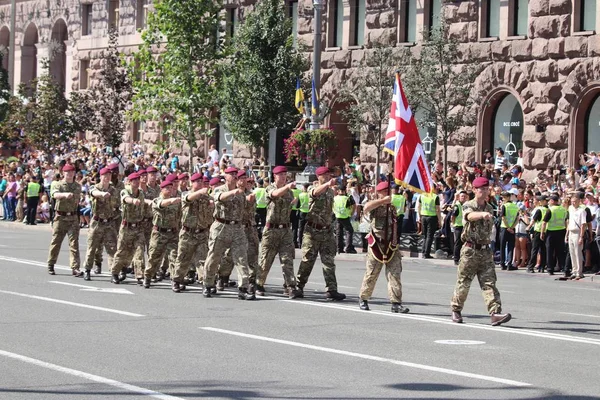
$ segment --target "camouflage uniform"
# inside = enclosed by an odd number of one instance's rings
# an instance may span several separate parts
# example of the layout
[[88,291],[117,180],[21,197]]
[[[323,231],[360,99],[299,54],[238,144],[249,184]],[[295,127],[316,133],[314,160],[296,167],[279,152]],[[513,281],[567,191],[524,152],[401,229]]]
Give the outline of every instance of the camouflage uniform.
[[246,196],[243,194],[237,194],[225,200],[221,200],[221,194],[229,190],[226,184],[216,188],[213,194],[215,205],[215,209],[214,214],[215,220],[211,226],[208,245],[209,249],[204,268],[204,282],[205,288],[209,288],[214,287],[214,283],[218,268],[224,253],[229,249],[233,262],[238,274],[239,279],[238,286],[241,288],[247,288],[249,280],[249,273],[247,259],[247,239],[243,227],[243,223],[246,206]]
[[143,207],[125,203],[125,198],[130,197],[144,202],[144,194],[142,190],[138,190],[138,197],[134,196],[130,186],[126,186],[124,190],[122,190],[120,195],[121,199],[122,219],[121,228],[118,235],[117,245],[117,249],[111,271],[112,275],[117,275],[125,268],[129,266],[136,251],[144,246],[146,232],[141,227],[141,223],[144,215],[144,211]]
[[[152,201],[153,219],[153,227],[149,246],[148,263],[144,272],[144,277],[148,280],[153,277],[163,261],[166,253],[170,268],[174,268],[177,255],[179,227],[181,219],[181,203],[170,205],[162,208],[163,197],[159,196]],[[173,275],[172,269],[170,274]]]
[[[122,218],[121,215],[120,202],[116,206],[116,215],[113,220],[113,225],[116,233],[118,234],[119,230],[120,230]],[[95,253],[94,264],[99,267],[102,265],[103,258],[102,257],[102,251],[100,251]],[[120,180],[115,184],[112,185],[114,186],[116,195],[120,194],[125,187],[124,183]],[[109,259],[109,263],[111,262]]]
[[457,274],[457,280],[451,304],[452,311],[462,311],[473,277],[477,276],[489,314],[501,313],[501,304],[500,295],[496,287],[496,274],[494,268],[493,254],[491,249],[476,249],[467,245],[469,243],[476,245],[485,245],[490,243],[490,237],[492,230],[493,220],[486,220],[468,221],[467,216],[472,212],[484,212],[493,213],[493,207],[487,203],[482,208],[478,207],[476,199],[463,203],[463,213],[464,227],[461,239],[465,244],[461,250],[460,259]]
[[[402,262],[402,254],[397,250],[389,261],[385,263],[386,271],[386,277],[388,281],[388,295],[392,303],[402,303],[402,286],[401,282]],[[360,300],[368,300],[371,296],[380,273],[384,264],[375,257],[371,248],[369,248],[366,264],[366,270],[360,290]],[[371,223],[371,232],[378,238],[385,238],[386,213],[388,217],[388,238],[382,242],[390,243],[393,239],[393,220],[395,217],[395,211],[386,212],[386,206],[380,206],[370,211],[369,216]]]
[[113,258],[117,248],[117,231],[114,225],[114,219],[119,213],[119,202],[118,192],[112,184],[109,184],[108,190],[104,190],[100,185],[90,187],[90,196],[96,191],[111,193],[108,198],[99,198],[92,196],[92,212],[93,216],[90,224],[90,228],[88,232],[87,249],[85,265],[85,270],[91,270],[98,253],[102,253],[104,247],[108,253],[109,267],[111,269],[113,262]]
[[[153,214],[151,205],[145,204],[143,205],[144,211],[144,217],[141,223],[141,229],[146,233],[144,237],[144,246],[137,248],[134,255],[132,264],[134,268],[136,277],[138,279],[142,279],[144,275],[145,265],[144,260],[149,248],[150,234],[152,227],[152,220]],[[160,193],[160,189],[158,185],[154,188],[148,186],[143,191],[145,200],[154,200]],[[139,190],[142,190],[141,186]]]
[[175,266],[175,271],[171,278],[173,282],[183,283],[185,277],[190,269],[194,266],[198,269],[199,276],[203,275],[198,262],[204,262],[208,251],[208,229],[212,223],[212,219],[209,195],[202,195],[197,199],[193,201],[188,201],[188,192],[182,196],[182,226],[179,236],[178,251]]
[[62,180],[53,187],[50,194],[53,199],[55,193],[73,193],[73,197],[69,199],[56,199],[55,210],[55,218],[53,224],[53,230],[51,242],[49,250],[48,265],[53,267],[56,263],[64,237],[68,235],[69,239],[70,257],[70,267],[74,270],[78,270],[80,266],[79,235],[80,229],[78,213],[78,206],[81,193],[81,186],[78,182],[68,183]]
[[314,266],[317,257],[319,254],[323,265],[323,273],[327,291],[337,291],[337,284],[334,259],[336,252],[336,242],[333,227],[333,203],[334,193],[332,189],[328,188],[325,193],[315,197],[314,192],[320,185],[316,184],[308,190],[309,196],[309,211],[307,215],[307,222],[304,233],[302,243],[303,258],[299,267],[297,278],[299,288],[303,289],[308,280]]
[[293,238],[293,233],[290,227],[290,215],[294,198],[293,193],[288,190],[281,197],[275,198],[270,195],[278,188],[274,184],[267,186],[267,209],[266,226],[263,232],[261,244],[260,257],[260,272],[257,283],[260,286],[264,286],[268,274],[270,270],[276,255],[279,254],[280,260],[282,267],[285,287],[292,288],[296,287],[296,280],[294,275],[293,264],[295,249]]

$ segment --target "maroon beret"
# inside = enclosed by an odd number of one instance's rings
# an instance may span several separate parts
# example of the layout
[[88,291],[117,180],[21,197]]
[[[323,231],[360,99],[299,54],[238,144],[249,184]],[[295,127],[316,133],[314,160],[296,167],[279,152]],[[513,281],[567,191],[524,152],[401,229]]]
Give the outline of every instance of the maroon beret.
[[147,175],[147,171],[146,170],[142,168],[143,169],[138,170],[137,173],[140,177],[144,175]]
[[102,168],[99,173],[100,175],[111,174],[111,170],[105,167],[106,168]]
[[473,182],[473,187],[476,188],[486,187],[489,186],[489,181],[487,178],[481,177],[477,177]]
[[155,173],[159,171],[155,168],[156,167],[151,166],[146,169],[147,174],[148,173]]
[[138,179],[140,178],[139,174],[138,174],[134,172],[134,173],[131,174],[127,177],[129,181],[136,180],[134,179]]
[[237,177],[240,178],[247,178],[247,175],[245,170],[241,169],[239,171],[238,169]]
[[185,180],[189,178],[189,174],[186,172],[182,173],[178,175],[178,180],[183,181],[181,180]]
[[237,168],[233,167],[229,167],[223,171],[227,174],[237,174],[238,170]]
[[107,168],[111,170],[111,171],[116,170],[118,170],[119,166],[119,164],[117,163],[112,163],[108,165]]
[[383,181],[376,185],[376,191],[388,190],[387,189],[389,188],[389,182],[385,181]]
[[203,177],[201,173],[195,173],[191,176],[190,181],[195,182],[193,181],[201,180]]
[[173,184],[173,181],[171,181],[167,179],[168,180],[163,181],[160,185],[160,187],[161,189],[171,185]]
[[63,172],[74,171],[76,170],[74,166],[70,164],[65,164],[62,169]]
[[326,167],[323,166],[316,169],[316,175],[319,176],[324,175],[330,173],[330,169],[327,167]]
[[165,179],[165,181],[174,182],[178,181],[178,177],[177,174],[169,174]]
[[277,166],[272,170],[273,174],[287,173],[287,168],[284,166]]
[[209,182],[209,183],[211,186],[216,185],[221,183],[221,179],[219,177],[216,177],[212,178]]
[[205,183],[209,183],[210,181],[210,180],[207,176],[203,176],[202,181]]

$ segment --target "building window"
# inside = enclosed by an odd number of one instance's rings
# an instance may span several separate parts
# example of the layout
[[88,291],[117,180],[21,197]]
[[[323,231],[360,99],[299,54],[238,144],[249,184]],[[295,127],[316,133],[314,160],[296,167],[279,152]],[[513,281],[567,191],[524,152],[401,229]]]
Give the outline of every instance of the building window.
[[417,0],[399,0],[398,17],[399,24],[398,31],[398,43],[415,43],[417,31],[416,25],[417,17]]
[[596,0],[579,0],[579,4],[578,11],[579,11],[578,20],[575,25],[576,31],[596,31],[596,14],[597,4]]
[[496,38],[500,37],[500,16],[501,0],[486,0],[480,2],[480,37],[485,38],[489,37]]
[[136,7],[136,28],[140,30],[147,28],[148,6],[148,0],[137,0]]
[[350,45],[355,46],[362,46],[364,43],[364,33],[365,25],[366,7],[365,0],[354,0],[351,6],[351,10],[350,21],[352,22],[350,28],[350,32],[351,38]]
[[425,27],[426,25],[429,31],[440,26],[440,16],[442,9],[442,0],[429,0],[426,4],[425,14],[426,16]]
[[593,151],[598,153],[600,150],[600,95],[597,95],[587,113],[585,121],[585,129],[586,145],[585,152],[589,153],[589,152]]
[[93,4],[83,4],[82,7],[82,36],[87,36],[92,34],[92,25],[93,19],[92,21],[93,16],[92,11],[93,13]]
[[493,139],[492,148],[501,147],[504,151],[509,164],[516,164],[518,156],[518,151],[523,148],[522,142],[523,126],[523,112],[520,104],[516,97],[511,94],[507,94],[499,103],[494,113],[493,120]]
[[528,29],[528,0],[510,0],[509,5],[509,36],[526,36]]
[[328,17],[329,21],[328,26],[328,47],[343,47],[343,33],[344,13],[343,0],[332,0],[329,2]]
[[226,34],[228,39],[233,38],[239,26],[239,8],[226,8]]
[[293,46],[297,48],[298,26],[298,1],[296,0],[294,1],[289,1],[287,4],[287,16],[291,19],[292,25],[292,30]]
[[109,26],[113,26],[117,28],[119,24],[119,0],[109,0],[108,15],[108,22]]
[[89,84],[90,68],[90,60],[80,60],[80,89],[87,89],[91,86]]

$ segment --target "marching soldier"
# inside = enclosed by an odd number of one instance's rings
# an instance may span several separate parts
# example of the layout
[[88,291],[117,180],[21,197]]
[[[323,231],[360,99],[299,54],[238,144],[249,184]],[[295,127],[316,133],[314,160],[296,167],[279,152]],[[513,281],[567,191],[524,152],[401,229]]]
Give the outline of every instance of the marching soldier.
[[183,194],[182,199],[182,220],[181,230],[179,234],[178,251],[175,266],[175,270],[171,278],[173,291],[178,292],[185,289],[185,279],[189,271],[194,272],[193,265],[198,266],[198,260],[204,261],[206,257],[208,249],[208,229],[212,221],[210,202],[210,197],[208,194],[208,186],[199,172],[192,175],[190,180],[192,185],[190,192]]
[[[165,252],[163,258],[162,262],[157,272],[155,269],[155,277],[153,278],[153,282],[159,282],[166,278],[168,278],[172,269],[174,269],[174,264],[176,256],[169,258],[169,252]],[[180,198],[182,193],[179,190],[179,178],[177,174],[169,174],[165,179],[165,181],[169,181],[173,183],[171,191],[171,197],[175,197]],[[153,219],[154,217],[154,210],[153,212]]]
[[117,247],[117,232],[114,226],[113,220],[118,213],[119,207],[119,198],[118,193],[110,181],[111,171],[106,168],[100,169],[100,184],[90,187],[90,194],[92,198],[92,218],[88,235],[87,249],[84,276],[87,281],[91,280],[91,276],[90,272],[97,252],[102,252],[104,247],[108,255],[109,269],[113,264],[113,260]]
[[[181,198],[177,196],[177,186],[174,179],[167,179],[160,184],[161,192],[159,196],[152,201],[153,217],[153,227],[149,247],[148,264],[144,272],[144,279],[143,284],[144,288],[149,288],[151,279],[160,265],[166,259],[167,266],[174,268],[177,254],[179,227],[181,216]],[[178,282],[172,282],[173,291],[177,292],[181,290],[180,286]]]
[[[118,235],[117,245],[117,249],[111,271],[112,277],[111,282],[117,284],[124,278],[124,269],[128,267],[131,263],[135,253],[141,249],[143,258],[143,249],[145,241],[145,232],[142,228],[142,221],[144,217],[144,207],[149,201],[145,200],[143,191],[140,188],[140,181],[138,173],[133,173],[128,176],[128,184],[120,193],[122,213],[122,219],[121,228]],[[143,283],[138,278],[138,284]]]
[[285,293],[292,299],[302,297],[302,292],[298,290],[293,268],[293,262],[295,251],[293,239],[293,233],[290,229],[289,218],[291,208],[298,202],[292,191],[295,187],[295,182],[286,184],[286,178],[287,168],[283,166],[278,166],[273,169],[274,183],[268,186],[266,190],[267,204],[267,212],[265,229],[262,237],[260,253],[260,270],[257,283],[257,295],[265,295],[264,285],[267,277],[276,255],[279,255],[282,266],[284,281]]
[[80,278],[83,274],[80,269],[79,234],[80,229],[78,211],[78,207],[81,191],[81,185],[74,181],[75,173],[75,166],[66,163],[62,170],[64,174],[64,179],[51,188],[51,198],[56,200],[52,238],[49,250],[48,265],[48,274],[55,275],[54,266],[57,260],[64,237],[68,235],[69,239],[70,257],[70,266],[72,270],[72,275]]
[[511,314],[501,314],[502,310],[500,295],[496,287],[496,275],[494,267],[493,252],[490,246],[493,223],[493,208],[487,201],[489,194],[489,180],[480,176],[474,180],[473,185],[475,192],[475,198],[464,203],[463,208],[464,227],[462,236],[463,246],[457,273],[457,279],[451,304],[452,312],[452,322],[462,323],[463,319],[461,313],[468,294],[472,280],[476,275],[480,284],[491,320],[492,327],[507,322],[511,319]]
[[[150,234],[152,227],[152,216],[153,216],[151,204],[144,204],[144,217],[141,223],[141,228],[145,233],[144,238],[145,242],[143,247],[136,250],[132,264],[134,268],[135,276],[138,282],[142,282],[144,274],[145,266],[144,259],[148,252],[150,238]],[[152,200],[159,196],[160,188],[157,182],[157,176],[158,170],[154,167],[151,166],[146,169],[142,169],[137,173],[140,177],[140,190],[143,191],[145,200]]]
[[[392,206],[390,211],[391,197],[387,193],[389,186],[389,182],[381,182],[376,187],[377,199],[367,202],[364,207],[364,213],[369,216],[371,223],[371,231],[368,236],[369,246],[366,265],[366,271],[361,285],[359,307],[363,310],[369,310],[368,302],[373,292],[377,280],[384,265],[386,269],[386,276],[388,280],[388,292],[392,305],[390,310],[394,313],[408,313],[409,309],[402,305],[402,289],[401,278],[402,266],[401,253],[397,252],[396,210],[396,206]],[[386,225],[387,227],[387,238],[386,235]]]
[[333,230],[332,211],[334,194],[332,188],[336,186],[336,180],[331,178],[329,167],[319,167],[316,171],[318,182],[308,190],[310,201],[302,247],[303,257],[298,270],[297,281],[301,297],[303,294],[303,290],[313,269],[317,256],[320,255],[326,287],[326,299],[340,301],[346,298],[345,294],[337,292],[337,284],[334,259],[336,252],[336,242]]
[[178,175],[179,186],[179,190],[180,194],[183,194],[189,190],[189,185],[188,187],[189,179],[189,173],[185,172]]
[[211,226],[209,238],[209,250],[204,269],[204,286],[203,295],[211,298],[211,292],[214,287],[218,267],[226,250],[230,248],[231,256],[239,276],[238,289],[238,298],[242,300],[255,300],[255,293],[248,292],[249,276],[247,261],[247,240],[242,226],[246,199],[245,191],[236,186],[238,170],[234,167],[230,167],[225,170],[226,183],[216,188],[213,195],[215,206],[215,220]]

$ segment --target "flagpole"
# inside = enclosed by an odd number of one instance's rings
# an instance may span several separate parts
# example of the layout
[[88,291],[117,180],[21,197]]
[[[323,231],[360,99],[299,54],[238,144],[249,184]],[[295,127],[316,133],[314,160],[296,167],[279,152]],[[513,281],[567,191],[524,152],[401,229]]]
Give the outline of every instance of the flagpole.
[[[321,58],[322,14],[324,7],[324,0],[313,0],[314,14],[314,34],[313,57],[313,69],[314,90],[318,91],[320,87],[320,66]],[[311,104],[311,108],[315,107],[315,112],[311,112],[311,121],[309,125],[310,130],[320,129],[320,117],[319,102],[316,104]],[[311,96],[314,98],[315,94]]]

